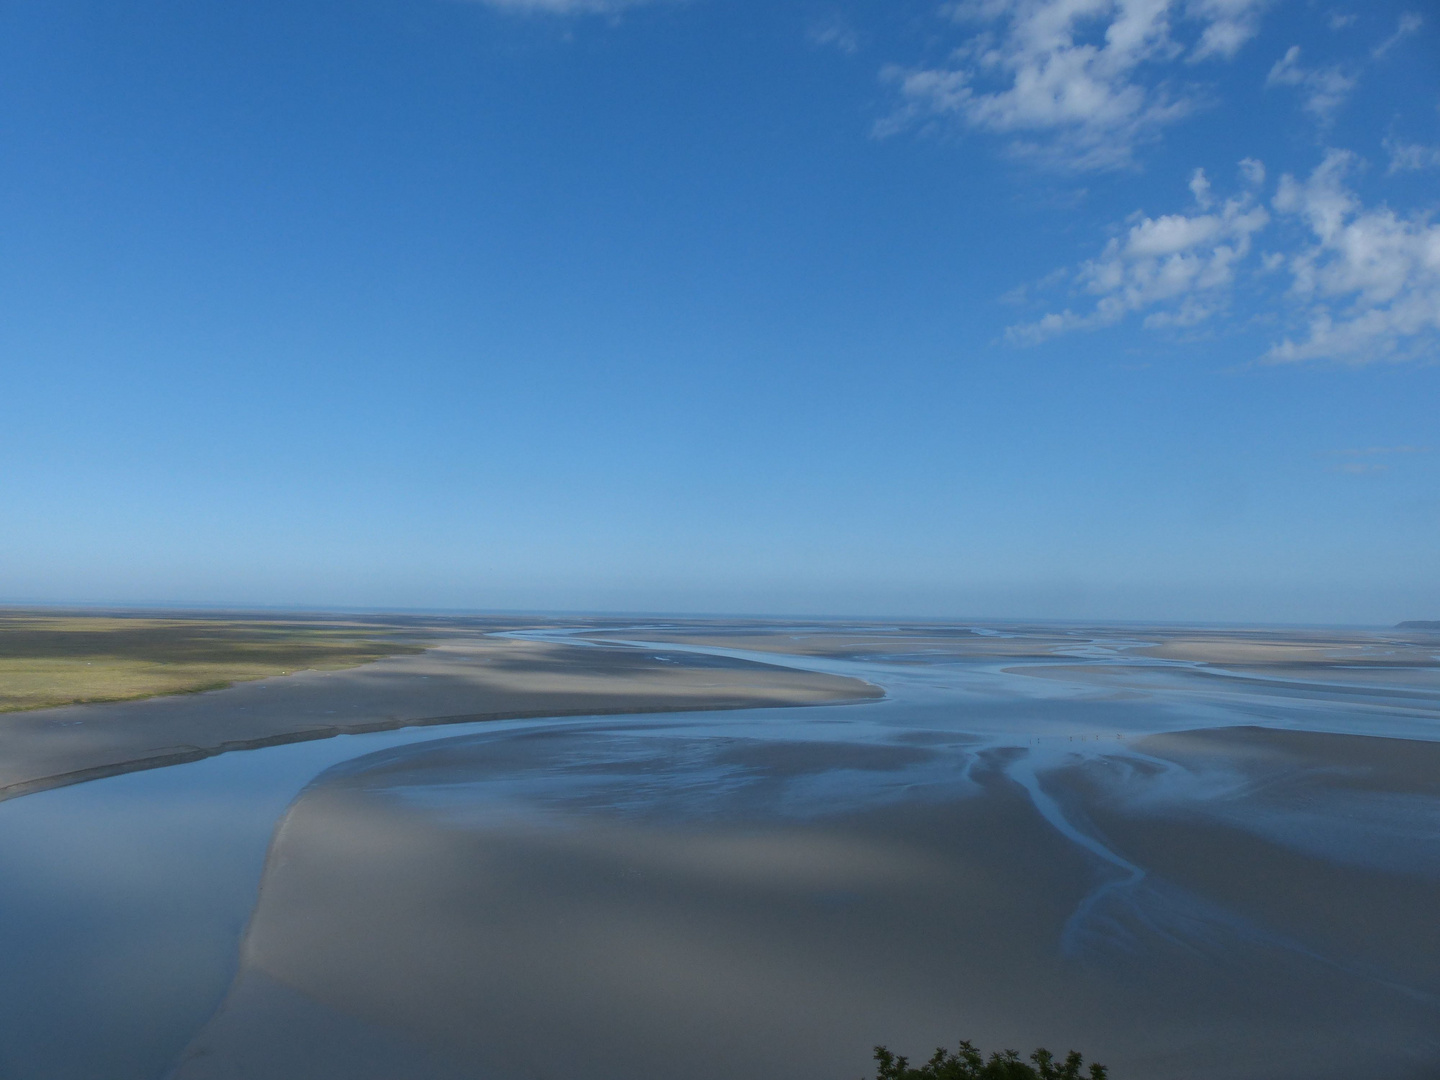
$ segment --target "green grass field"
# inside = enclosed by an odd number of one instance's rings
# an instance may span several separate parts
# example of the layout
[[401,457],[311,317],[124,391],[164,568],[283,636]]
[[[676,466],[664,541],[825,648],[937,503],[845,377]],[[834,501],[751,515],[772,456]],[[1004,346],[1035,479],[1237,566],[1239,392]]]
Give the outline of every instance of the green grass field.
[[199,616],[134,616],[119,614],[67,614],[0,609],[0,713],[76,703],[114,701],[222,688],[233,683],[313,669],[339,669],[394,655],[421,651],[421,646],[405,640],[395,628],[342,620],[287,618],[270,620]]

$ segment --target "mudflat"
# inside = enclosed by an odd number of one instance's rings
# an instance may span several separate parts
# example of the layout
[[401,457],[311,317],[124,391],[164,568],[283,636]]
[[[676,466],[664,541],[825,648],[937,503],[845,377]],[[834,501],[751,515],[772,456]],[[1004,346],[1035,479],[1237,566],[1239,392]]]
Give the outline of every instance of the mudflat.
[[[338,767],[303,795],[278,829],[230,998],[181,1060],[176,1080],[268,1077],[382,1077],[399,1054],[413,1077],[729,1078],[751,1075],[846,1078],[880,1041],[918,1051],[981,1032],[988,1045],[1025,1046],[1040,1036],[1108,1063],[1118,1078],[1271,1078],[1355,1075],[1427,1076],[1440,1054],[1432,1025],[1440,998],[1438,860],[1380,867],[1293,846],[1221,815],[1154,812],[1101,762],[1045,775],[1045,789],[1074,815],[1091,815],[1119,857],[1144,869],[1144,878],[1093,901],[1106,870],[1058,833],[1006,772],[1007,754],[785,743],[559,731],[449,740]],[[1240,753],[1265,750],[1256,777],[1308,774],[1311,800],[1337,769],[1372,791],[1409,792],[1434,782],[1408,755],[1437,756],[1435,745],[1331,736],[1322,747],[1303,735],[1238,733]],[[774,791],[856,768],[891,771],[963,754],[969,769],[966,797],[787,817]],[[704,813],[684,791],[740,763],[754,784],[747,794],[715,799]],[[1194,742],[1228,762],[1224,744],[1200,732],[1145,749],[1188,755]],[[303,1038],[280,1037],[297,1014],[310,1018]]]
[[1440,1002],[1440,836],[1440,742],[1246,727],[1158,734],[1136,741],[1131,749],[1157,759],[1154,772],[1117,761],[1095,761],[1056,774],[1055,786],[1079,796],[1086,813],[1117,851],[1159,877],[1291,942],[1301,942],[1359,981],[1368,976],[1407,987],[1416,994]]
[[[851,746],[741,744],[716,745],[683,737],[633,740],[559,731],[494,740],[452,742],[433,754],[392,756],[356,771],[340,770],[305,794],[279,828],[242,955],[241,975],[224,1007],[190,1047],[175,1075],[184,1079],[254,1076],[383,1076],[348,1048],[342,1033],[354,1027],[424,1050],[406,1075],[635,1077],[850,1076],[875,1042],[951,1030],[960,1016],[978,1016],[1020,1035],[1010,1010],[1037,991],[1048,1009],[1067,994],[1051,944],[1085,890],[1082,861],[1010,791],[948,805],[847,815],[829,821],[767,821],[732,798],[701,816],[691,801],[713,769],[739,768],[803,780],[867,755]],[[424,806],[425,795],[462,778],[506,785],[547,778],[576,788],[569,797],[492,801]],[[278,1045],[273,1020],[287,995],[324,1021],[306,1038]],[[1081,1021],[1068,1033],[1094,1040]]]

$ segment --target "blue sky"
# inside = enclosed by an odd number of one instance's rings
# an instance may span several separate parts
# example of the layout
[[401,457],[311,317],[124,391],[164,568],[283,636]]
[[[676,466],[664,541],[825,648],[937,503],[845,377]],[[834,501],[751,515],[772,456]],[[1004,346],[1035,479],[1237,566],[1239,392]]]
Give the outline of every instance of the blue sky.
[[965,3],[538,0],[10,0],[0,11],[0,599],[10,601],[1361,622],[1440,617],[1440,15],[1427,4],[1233,0],[977,0]]

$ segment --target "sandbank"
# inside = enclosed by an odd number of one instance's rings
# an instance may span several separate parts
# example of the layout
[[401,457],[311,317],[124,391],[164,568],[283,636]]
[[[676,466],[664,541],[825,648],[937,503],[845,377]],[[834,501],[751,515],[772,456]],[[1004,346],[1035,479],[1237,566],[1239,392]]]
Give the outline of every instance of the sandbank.
[[0,718],[7,750],[0,761],[0,799],[125,772],[183,763],[225,752],[416,725],[457,723],[513,718],[825,704],[882,697],[883,691],[861,680],[739,660],[616,646],[572,645],[471,634],[456,634],[418,655],[398,656],[342,671],[308,671],[204,693],[116,703],[79,705],[7,714]]
[[[1319,799],[1336,784],[1391,797],[1432,791],[1435,745],[1249,729],[1143,739],[1154,772],[1102,760],[1042,773],[1046,791],[1145,873],[1134,887],[1095,891],[1125,877],[1064,839],[1005,770],[1024,750],[942,751],[969,760],[970,797],[855,807],[840,800],[828,815],[785,816],[773,785],[810,783],[863,761],[873,745],[809,743],[804,757],[782,742],[666,737],[647,747],[640,735],[556,730],[463,738],[375,755],[331,770],[298,799],[276,833],[232,996],[183,1057],[174,1080],[325,1075],[317,1063],[351,1059],[340,1033],[355,1024],[399,1046],[423,1047],[407,1077],[584,1075],[595,1080],[777,1076],[822,1080],[858,1075],[876,1042],[917,1054],[964,1036],[988,1046],[1079,1048],[1122,1080],[1297,1080],[1334,1075],[1432,1076],[1440,1054],[1439,880],[1401,868],[1361,867],[1246,828],[1194,798],[1161,799],[1147,782],[1170,761],[1190,776],[1246,760],[1251,779],[1228,798],[1241,821],[1273,799]],[[295,999],[326,1022],[297,1036],[276,1020]],[[1075,913],[1099,894],[1076,953],[1060,948]],[[724,766],[727,794],[715,797],[715,768]],[[1283,798],[1272,793],[1285,775],[1297,786]]]

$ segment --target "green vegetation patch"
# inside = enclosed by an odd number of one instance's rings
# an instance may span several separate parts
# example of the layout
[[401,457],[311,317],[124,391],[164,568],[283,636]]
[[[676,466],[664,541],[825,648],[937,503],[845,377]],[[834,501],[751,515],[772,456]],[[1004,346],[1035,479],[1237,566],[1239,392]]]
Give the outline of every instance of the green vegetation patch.
[[988,1059],[968,1041],[962,1041],[955,1053],[938,1048],[929,1061],[919,1066],[910,1066],[907,1058],[895,1055],[882,1045],[875,1048],[876,1080],[1105,1080],[1109,1072],[1103,1065],[1092,1063],[1082,1075],[1083,1057],[1073,1050],[1062,1060],[1044,1048],[1035,1050],[1027,1063],[1014,1050],[992,1053]]
[[339,620],[261,619],[198,616],[168,617],[0,611],[0,713],[70,704],[126,700],[223,688],[236,682],[289,674],[306,669],[336,670],[399,654],[419,652],[424,647],[404,638],[394,627]]

